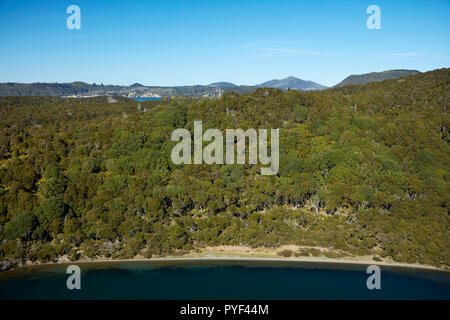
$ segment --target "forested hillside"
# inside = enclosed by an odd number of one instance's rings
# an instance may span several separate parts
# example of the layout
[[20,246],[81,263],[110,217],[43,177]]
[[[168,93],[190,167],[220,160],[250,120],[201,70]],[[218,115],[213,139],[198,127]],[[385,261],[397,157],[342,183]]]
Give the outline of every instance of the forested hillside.
[[[0,97],[0,261],[9,259],[13,264],[27,261],[52,261],[63,255],[75,260],[85,257],[131,258],[139,254],[146,257],[183,253],[195,248],[222,244],[277,247],[284,244],[293,244],[331,248],[331,256],[372,254],[382,259],[450,267],[449,169],[450,161],[449,137],[450,119],[448,113],[450,90],[450,69],[441,69],[400,79],[310,92],[261,88],[250,94],[227,93],[219,99],[181,98],[142,102],[138,111],[136,101],[124,99],[112,104],[104,98],[86,99],[67,99],[44,97]],[[171,132],[177,128],[193,129],[193,120],[203,120],[203,129],[218,128],[223,132],[227,128],[280,128],[280,168],[276,176],[261,176],[258,165],[174,165],[169,157],[175,142],[170,141]]]

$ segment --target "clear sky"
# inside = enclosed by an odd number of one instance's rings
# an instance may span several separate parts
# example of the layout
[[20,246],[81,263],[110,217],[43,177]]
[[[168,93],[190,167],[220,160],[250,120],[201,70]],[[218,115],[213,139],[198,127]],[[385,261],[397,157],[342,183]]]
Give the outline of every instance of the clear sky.
[[[80,82],[128,85],[137,82],[147,85],[178,85],[207,84],[218,81],[228,81],[238,84],[256,84],[275,78],[283,78],[291,75],[330,86],[339,82],[349,75],[392,69],[414,69],[426,71],[450,66],[450,0],[410,1],[354,1],[232,0],[220,1],[170,0],[158,1],[70,0],[40,1],[0,0],[0,82]],[[81,8],[81,30],[69,30],[66,25],[67,17],[66,8],[74,3]],[[369,30],[366,25],[368,5],[377,4],[381,10],[381,30]]]

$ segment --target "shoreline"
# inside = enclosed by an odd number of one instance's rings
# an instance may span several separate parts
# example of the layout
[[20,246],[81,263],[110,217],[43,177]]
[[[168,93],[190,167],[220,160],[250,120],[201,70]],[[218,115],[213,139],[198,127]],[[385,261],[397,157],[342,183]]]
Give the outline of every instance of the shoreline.
[[449,273],[449,270],[428,265],[413,264],[397,262],[384,261],[380,262],[360,257],[354,257],[350,259],[338,259],[323,257],[289,257],[269,256],[265,257],[225,255],[221,256],[211,255],[207,256],[193,255],[186,255],[182,256],[173,256],[149,258],[112,259],[83,259],[75,261],[63,261],[39,263],[31,263],[18,266],[0,273],[0,277],[11,272],[37,267],[85,264],[117,263],[138,262],[146,262],[150,263],[155,262],[194,262],[198,261],[205,262],[212,261],[247,262],[263,262],[298,263],[313,263],[322,264],[366,266],[371,265],[375,265],[387,267],[402,268],[433,271],[437,271]]
[[[84,256],[77,260],[71,261],[67,255],[60,256],[56,261],[47,262],[29,261],[15,266],[7,270],[0,272],[0,277],[10,271],[22,270],[42,266],[52,266],[78,264],[125,263],[129,262],[154,263],[192,263],[196,261],[201,262],[221,262],[259,262],[264,263],[268,262],[285,263],[327,264],[336,266],[341,265],[365,266],[374,265],[397,268],[404,268],[411,269],[450,272],[450,269],[446,266],[435,266],[415,263],[397,262],[387,257],[381,261],[375,261],[373,257],[379,257],[376,254],[355,256],[349,255],[338,257],[327,257],[326,254],[331,252],[338,253],[338,251],[322,247],[317,247],[293,245],[283,245],[277,248],[240,246],[236,245],[219,245],[193,249],[188,252],[164,256],[155,256],[147,258],[140,254],[130,258],[121,259],[98,256],[91,258]],[[292,254],[306,250],[312,249],[316,250],[316,255],[303,256]],[[289,252],[289,256],[281,255],[285,252]]]

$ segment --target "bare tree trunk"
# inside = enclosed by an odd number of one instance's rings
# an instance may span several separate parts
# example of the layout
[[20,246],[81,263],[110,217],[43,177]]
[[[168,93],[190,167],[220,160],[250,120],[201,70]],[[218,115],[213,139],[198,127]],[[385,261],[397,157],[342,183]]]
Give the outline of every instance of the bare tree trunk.
[[314,205],[314,206],[317,216],[319,213],[320,202],[318,200]]

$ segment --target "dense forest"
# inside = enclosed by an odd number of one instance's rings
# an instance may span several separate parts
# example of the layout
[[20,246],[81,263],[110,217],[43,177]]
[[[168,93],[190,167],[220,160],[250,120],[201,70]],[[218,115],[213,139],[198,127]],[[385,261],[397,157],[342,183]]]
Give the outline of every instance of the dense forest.
[[[334,256],[375,255],[377,260],[390,259],[401,262],[428,264],[448,268],[450,264],[450,213],[449,209],[450,121],[448,110],[450,91],[450,69],[442,69],[408,77],[363,85],[353,85],[312,92],[260,88],[249,94],[228,93],[217,99],[177,97],[173,99],[140,102],[118,97],[115,104],[103,97],[84,99],[65,99],[53,97],[0,97],[0,261],[8,261],[13,265],[31,261],[53,261],[63,255],[74,261],[84,257],[131,258],[137,255],[147,257],[185,253],[205,246],[236,245],[275,247],[290,244],[331,248]],[[259,165],[174,165],[169,156],[175,143],[170,140],[173,129],[186,128],[192,132],[194,119],[203,121],[203,129],[218,128],[223,132],[227,128],[280,128],[280,169],[275,176],[261,176]]]

